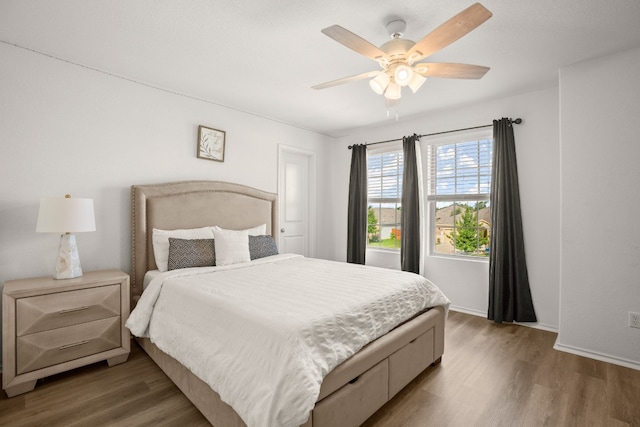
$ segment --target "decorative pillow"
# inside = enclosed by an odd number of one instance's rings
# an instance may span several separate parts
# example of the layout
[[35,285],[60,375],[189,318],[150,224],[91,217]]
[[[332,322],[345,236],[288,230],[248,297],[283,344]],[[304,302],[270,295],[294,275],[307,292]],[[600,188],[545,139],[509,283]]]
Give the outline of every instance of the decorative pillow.
[[249,245],[250,259],[253,260],[261,258],[278,254],[278,249],[275,241],[273,237],[269,235],[259,235],[257,236],[249,235]]
[[248,230],[235,230],[213,229],[215,243],[216,265],[220,266],[248,262],[251,260],[249,250],[249,239]]
[[169,237],[168,270],[172,270],[193,267],[215,266],[215,252],[214,239],[181,239]]
[[203,228],[187,229],[163,230],[154,228],[152,231],[152,240],[156,265],[161,272],[168,271],[169,237],[184,239],[202,239],[213,238],[212,227],[201,227]]

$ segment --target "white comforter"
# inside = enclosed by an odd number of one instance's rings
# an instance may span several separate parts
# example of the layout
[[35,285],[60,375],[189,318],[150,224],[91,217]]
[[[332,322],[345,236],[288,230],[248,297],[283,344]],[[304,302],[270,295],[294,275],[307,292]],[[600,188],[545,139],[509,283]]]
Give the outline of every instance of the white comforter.
[[150,283],[125,324],[135,336],[147,336],[163,351],[179,361],[205,382],[252,427],[297,426],[305,422],[318,397],[322,380],[335,367],[369,343],[425,308],[440,305],[448,306],[449,302],[438,288],[422,276],[393,270],[306,258],[296,255],[283,254],[231,266],[176,270],[161,274]]

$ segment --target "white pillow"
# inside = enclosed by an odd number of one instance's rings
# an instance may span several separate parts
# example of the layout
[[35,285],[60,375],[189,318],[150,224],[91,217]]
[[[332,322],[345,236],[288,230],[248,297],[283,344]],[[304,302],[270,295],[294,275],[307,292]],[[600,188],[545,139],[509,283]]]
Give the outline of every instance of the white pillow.
[[262,224],[247,230],[249,236],[255,236],[266,235],[266,224]]
[[[255,236],[266,235],[266,224],[262,224],[246,230],[250,236]],[[212,228],[214,232],[218,230],[225,230],[218,226],[213,226]]]
[[153,228],[152,239],[155,260],[158,268],[161,272],[166,272],[168,269],[169,243],[168,237],[184,239],[209,239],[213,238],[213,234],[212,227],[201,227],[203,228],[187,229],[164,230]]
[[226,230],[213,228],[216,259],[216,265],[219,266],[241,263],[250,262],[249,241],[249,237],[248,230]]

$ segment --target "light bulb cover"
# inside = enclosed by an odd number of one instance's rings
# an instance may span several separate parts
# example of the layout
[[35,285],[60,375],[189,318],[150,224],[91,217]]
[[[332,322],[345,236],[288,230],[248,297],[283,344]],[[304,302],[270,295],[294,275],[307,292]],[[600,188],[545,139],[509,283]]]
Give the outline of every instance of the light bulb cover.
[[400,99],[401,97],[401,86],[393,82],[390,82],[384,94],[385,98],[393,100]]
[[400,64],[395,68],[394,73],[394,79],[395,83],[401,86],[405,86],[409,84],[414,74],[412,68],[404,64]]
[[416,93],[426,80],[426,78],[421,75],[417,73],[414,73],[411,80],[408,85],[411,90],[415,93]]
[[389,83],[390,79],[389,74],[382,72],[369,82],[371,87],[374,92],[380,95],[384,94],[385,91]]

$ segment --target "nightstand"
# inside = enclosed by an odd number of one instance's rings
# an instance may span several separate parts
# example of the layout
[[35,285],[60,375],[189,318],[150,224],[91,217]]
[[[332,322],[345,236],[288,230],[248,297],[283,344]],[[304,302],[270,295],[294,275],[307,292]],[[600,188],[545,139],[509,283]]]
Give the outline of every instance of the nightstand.
[[106,359],[110,366],[125,362],[130,352],[130,335],[125,323],[129,314],[129,276],[118,270],[103,270],[86,273],[79,278],[58,280],[46,277],[7,281],[4,285],[2,326],[3,378],[2,386],[9,397],[33,390],[38,379]]

